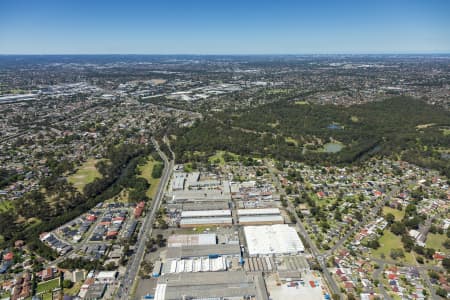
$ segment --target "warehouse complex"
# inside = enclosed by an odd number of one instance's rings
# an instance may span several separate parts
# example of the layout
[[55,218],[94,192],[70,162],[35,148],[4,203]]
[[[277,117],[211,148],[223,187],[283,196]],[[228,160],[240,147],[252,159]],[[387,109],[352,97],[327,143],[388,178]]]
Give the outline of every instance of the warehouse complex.
[[[298,285],[312,279],[319,283],[310,270],[310,263],[304,253],[304,246],[294,226],[289,225],[290,220],[280,204],[278,195],[273,195],[274,190],[271,185],[254,182],[232,183],[215,175],[196,172],[189,173],[177,171],[172,178],[172,183],[165,202],[166,219],[172,232],[167,237],[167,247],[161,251],[151,274],[156,286],[151,296],[159,300],[185,299],[230,300],[268,300],[274,286],[279,286],[287,283],[289,286]],[[317,295],[309,299],[320,299],[320,291],[310,287],[304,287],[304,292]]]

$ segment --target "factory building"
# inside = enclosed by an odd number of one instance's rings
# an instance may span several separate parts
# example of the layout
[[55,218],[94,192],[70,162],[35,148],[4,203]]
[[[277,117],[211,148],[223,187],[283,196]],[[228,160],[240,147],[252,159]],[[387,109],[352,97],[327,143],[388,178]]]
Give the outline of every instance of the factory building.
[[154,298],[156,300],[203,299],[249,299],[268,300],[268,296],[261,273],[248,275],[241,271],[235,272],[212,272],[207,273],[203,272],[193,273],[173,273],[164,275],[159,277]]
[[163,265],[162,274],[173,273],[181,273],[204,272],[212,272],[223,271],[227,270],[227,263],[225,257],[200,257],[202,258],[197,258],[174,260],[169,260]]
[[213,245],[217,243],[217,238],[216,234],[175,234],[177,235],[173,235],[169,236],[168,241],[168,247],[180,247],[184,246],[207,245]]
[[285,224],[275,224],[277,225],[265,226],[244,226],[244,233],[247,245],[247,249],[250,256],[269,255],[292,255],[302,253],[304,252],[304,246],[295,229]]
[[284,219],[281,215],[280,209],[276,208],[262,208],[260,209],[237,209],[237,213],[239,217],[239,223],[242,225],[261,225],[280,224],[284,224]]
[[228,226],[232,224],[231,211],[232,210],[227,209],[223,210],[206,210],[186,211],[182,211],[181,213],[180,228],[187,228],[201,226]]
[[183,228],[192,228],[200,226],[231,226],[232,224],[232,217],[214,217],[212,218],[206,217],[204,218],[194,218],[182,219],[180,222],[180,227]]
[[238,209],[237,212],[239,216],[246,216],[265,215],[280,215],[281,213],[279,208],[257,208],[255,209]]
[[280,224],[284,224],[284,220],[282,216],[280,215],[270,215],[268,216],[247,216],[239,217],[239,223],[242,225],[263,225]]
[[227,209],[223,210],[202,210],[186,211],[182,211],[181,214],[181,218],[184,219],[190,218],[207,217],[227,217],[231,216],[231,210]]
[[175,191],[180,191],[184,189],[185,181],[186,177],[186,173],[174,173],[174,175],[172,181],[172,190]]
[[233,257],[240,257],[240,246],[237,244],[218,244],[214,245],[198,245],[175,247],[168,247],[165,257],[167,259],[182,259],[204,257],[214,257],[218,256]]
[[217,201],[203,201],[200,203],[191,203],[187,202],[179,205],[182,210],[185,211],[206,210],[222,210],[229,209],[229,201],[219,201],[215,200]]

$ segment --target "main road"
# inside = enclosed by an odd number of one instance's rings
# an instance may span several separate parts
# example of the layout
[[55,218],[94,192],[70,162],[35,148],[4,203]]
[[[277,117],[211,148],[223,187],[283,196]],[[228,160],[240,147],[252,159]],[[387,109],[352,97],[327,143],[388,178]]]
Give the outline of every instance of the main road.
[[130,299],[131,287],[136,279],[140,265],[144,257],[146,244],[152,233],[152,227],[156,213],[159,208],[174,165],[173,157],[170,161],[167,157],[160,149],[157,141],[152,138],[152,142],[164,162],[164,169],[158,188],[157,192],[151,204],[150,212],[146,216],[141,227],[138,237],[138,241],[135,245],[135,252],[130,259],[126,267],[125,273],[120,283],[120,286],[115,299]]

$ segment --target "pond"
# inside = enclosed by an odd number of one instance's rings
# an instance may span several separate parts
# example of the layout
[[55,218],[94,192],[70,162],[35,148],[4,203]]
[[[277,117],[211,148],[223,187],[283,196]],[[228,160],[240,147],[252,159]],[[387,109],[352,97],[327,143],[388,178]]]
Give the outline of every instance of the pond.
[[344,146],[342,144],[338,143],[326,143],[328,144],[324,144],[323,149],[325,152],[330,153],[336,153],[340,151]]

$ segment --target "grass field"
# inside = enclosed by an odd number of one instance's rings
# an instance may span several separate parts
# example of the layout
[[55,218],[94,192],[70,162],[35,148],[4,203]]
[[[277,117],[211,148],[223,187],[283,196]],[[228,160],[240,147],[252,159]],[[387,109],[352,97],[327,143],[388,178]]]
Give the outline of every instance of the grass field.
[[[380,259],[383,253],[386,259],[391,259],[390,254],[391,249],[395,249],[399,248],[404,250],[403,245],[401,241],[401,237],[394,235],[391,231],[386,229],[383,235],[379,240],[380,246],[377,250],[372,250],[372,255]],[[415,259],[411,253],[404,252],[406,258],[398,259],[396,260],[400,262],[405,262],[411,264],[415,264]]]
[[356,116],[351,116],[351,118],[350,118],[352,122],[356,123],[359,122],[359,118]]
[[51,291],[54,289],[59,287],[59,278],[57,278],[44,282],[38,284],[36,292],[39,293],[48,292],[46,291]]
[[153,199],[156,193],[157,189],[160,179],[156,179],[151,176],[154,165],[157,163],[151,155],[148,159],[146,164],[142,166],[139,166],[139,171],[140,169],[141,174],[139,177],[145,178],[150,185],[150,187],[146,194],[149,198]]
[[[223,155],[224,157],[225,151],[217,151],[215,155],[209,157],[209,159],[208,159],[210,163],[217,163],[221,166],[225,165],[225,161]],[[235,160],[238,160],[238,155],[228,152],[228,154],[232,156]]]
[[129,201],[128,195],[129,191],[128,189],[123,189],[119,194],[110,199],[105,202],[110,203],[115,202],[122,203],[128,203]]
[[42,300],[53,300],[52,294],[53,294],[52,292],[48,292],[41,295],[42,296]]
[[443,135],[447,136],[450,135],[450,129],[445,128],[440,130],[442,130]]
[[399,221],[403,219],[405,213],[404,211],[400,211],[396,209],[394,209],[390,207],[383,207],[383,215],[388,215],[386,214],[390,213],[394,215],[396,221]]
[[78,294],[83,283],[84,282],[77,282],[69,289],[64,289],[64,294],[69,295],[70,295],[74,296]]
[[2,200],[4,201],[0,201],[0,212],[5,212],[10,210],[14,208],[12,202],[8,200]]
[[279,120],[275,121],[277,122],[272,123],[268,123],[269,126],[273,128],[275,128],[279,126],[280,124]]
[[447,238],[445,234],[436,234],[430,233],[427,235],[426,244],[427,247],[435,249],[436,251],[440,251],[444,252],[448,254],[450,253],[450,251],[443,246],[443,243]]
[[76,173],[68,177],[68,181],[74,185],[80,192],[82,192],[85,185],[92,182],[97,178],[101,178],[101,174],[98,171],[95,166],[98,161],[98,160],[94,159],[90,159],[87,161],[79,167]]
[[298,105],[305,105],[310,104],[306,101],[295,101],[295,104]]
[[298,146],[298,141],[296,140],[291,137],[286,137],[285,140],[287,143],[292,143],[296,146]]

